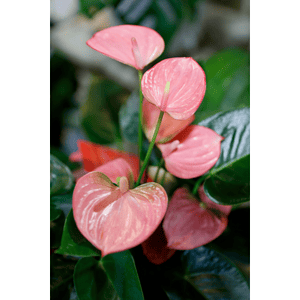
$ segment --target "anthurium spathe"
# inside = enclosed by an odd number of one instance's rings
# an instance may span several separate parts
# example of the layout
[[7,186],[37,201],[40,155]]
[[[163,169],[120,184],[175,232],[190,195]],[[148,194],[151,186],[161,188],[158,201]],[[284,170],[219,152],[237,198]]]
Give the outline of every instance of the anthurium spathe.
[[168,200],[165,190],[158,183],[148,183],[141,185],[134,189],[129,189],[129,183],[127,177],[121,177],[119,181],[119,186],[114,185],[110,179],[102,173],[98,172],[90,172],[78,180],[75,187],[73,195],[73,208],[74,218],[78,228],[85,238],[89,241],[102,252],[102,256],[112,253],[122,251],[136,246],[144,241],[153,233],[160,223],[166,212]]
[[140,70],[160,56],[164,50],[165,45],[162,37],[157,32],[150,28],[136,25],[120,25],[118,26],[110,27],[100,31],[93,35],[93,37],[87,41],[87,45],[93,49],[109,57]]
[[203,191],[203,186],[199,189],[200,202],[192,196],[186,188],[180,188],[175,191],[169,204],[167,212],[163,222],[163,228],[168,241],[167,246],[170,248],[180,250],[189,250],[206,244],[212,241],[222,234],[226,228],[228,223],[227,217],[231,210],[231,206],[225,206],[214,203],[210,200],[208,198]]
[[123,158],[130,165],[133,172],[134,178],[136,180],[138,176],[139,172],[139,161],[138,157],[134,154],[125,152],[110,148],[105,146],[82,140],[78,140],[78,147],[80,151],[83,162],[84,168],[86,172],[94,171],[98,167],[112,160],[119,158]]
[[185,120],[192,116],[198,108],[202,101],[205,93],[206,83],[205,73],[198,63],[192,57],[183,57],[179,58],[171,58],[163,60],[146,72],[143,76],[141,84],[143,95],[147,100],[158,107],[162,111],[166,112],[175,119],[180,120]]
[[[194,121],[195,118],[194,115],[185,120],[177,120],[173,118],[168,114],[164,114],[156,139],[155,143],[165,143],[169,141],[181,131]],[[149,102],[144,100],[143,103],[143,128],[146,136],[149,141],[151,141],[154,133],[158,118],[160,113],[160,109],[154,105]]]
[[197,125],[190,125],[176,136],[169,142],[164,144],[157,144],[158,148],[161,150],[165,163],[166,168],[170,173],[179,178],[188,179],[198,177],[202,175],[212,168],[219,158],[221,151],[221,142],[224,138],[211,129]]

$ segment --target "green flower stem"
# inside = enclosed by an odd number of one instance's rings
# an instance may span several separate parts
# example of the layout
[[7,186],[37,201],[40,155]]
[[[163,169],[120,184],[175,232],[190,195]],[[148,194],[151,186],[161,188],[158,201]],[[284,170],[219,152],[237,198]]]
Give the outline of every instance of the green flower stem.
[[142,145],[143,139],[142,124],[143,120],[142,111],[143,95],[142,92],[141,83],[142,77],[143,75],[141,70],[138,70],[139,78],[139,88],[140,86],[139,94],[140,98],[139,107],[139,120],[138,137],[138,142],[139,160],[139,168],[141,168],[142,156]]
[[157,135],[163,118],[164,112],[162,111],[160,111],[160,113],[154,133],[149,147],[143,164],[141,169],[140,172],[138,179],[136,183],[136,187],[139,185],[142,177],[147,165],[150,158],[151,153],[154,146]]
[[163,165],[164,164],[164,160],[162,157],[159,163],[158,168],[155,175],[154,180],[154,182],[157,182],[158,177],[160,169]]
[[165,171],[160,184],[162,185],[160,186],[163,186],[166,175],[167,171],[165,170],[163,171]]
[[194,195],[196,195],[200,185],[201,185],[202,182],[210,176],[210,174],[205,175],[207,176],[201,176],[197,181],[194,186],[192,193]]

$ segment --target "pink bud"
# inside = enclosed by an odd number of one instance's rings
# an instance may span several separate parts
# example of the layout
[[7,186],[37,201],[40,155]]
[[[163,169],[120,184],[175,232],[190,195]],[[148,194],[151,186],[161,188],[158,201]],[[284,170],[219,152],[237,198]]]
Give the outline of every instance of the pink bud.
[[99,172],[91,172],[80,178],[76,184],[73,195],[73,212],[75,221],[78,228],[85,238],[91,242],[95,247],[101,250],[103,256],[108,254],[126,250],[138,245],[147,239],[156,229],[164,217],[167,207],[168,200],[167,195],[163,187],[156,183],[148,183],[141,185],[134,189],[128,190],[128,182],[126,177],[120,177],[120,187],[115,186],[106,175]]
[[[156,143],[165,143],[172,139],[177,134],[193,122],[195,118],[194,115],[185,120],[177,120],[173,118],[168,114],[164,114],[161,125],[159,129],[158,134],[156,139]],[[160,113],[160,109],[148,101],[144,100],[143,103],[143,128],[146,136],[149,141],[151,141],[153,136],[158,118]]]
[[163,228],[167,238],[168,242],[167,246],[172,249],[185,250],[189,250],[206,244],[212,241],[222,234],[225,229],[226,229],[228,221],[227,217],[231,209],[231,206],[227,206],[217,205],[201,194],[201,200],[205,205],[206,208],[201,207],[204,206],[190,194],[186,188],[180,188],[175,191],[169,204],[167,212],[163,222]]
[[202,126],[194,125],[190,125],[183,131],[176,136],[169,142],[165,144],[157,144],[158,148],[161,150],[165,163],[166,169],[172,174],[177,177],[185,179],[195,178],[202,175],[212,168],[219,158],[221,151],[221,142],[224,138],[212,130]]
[[162,111],[166,112],[175,119],[180,120],[185,120],[192,116],[195,113],[202,101],[205,93],[206,85],[205,73],[198,63],[190,57],[183,57],[181,58],[174,58],[166,59],[158,63],[144,74],[142,80],[142,91],[145,98],[150,102],[158,107]]
[[140,70],[153,61],[162,54],[165,46],[163,38],[155,31],[147,27],[135,25],[120,25],[118,26],[110,27],[100,31],[93,35],[93,37],[87,41],[87,45],[99,52],[109,57]]

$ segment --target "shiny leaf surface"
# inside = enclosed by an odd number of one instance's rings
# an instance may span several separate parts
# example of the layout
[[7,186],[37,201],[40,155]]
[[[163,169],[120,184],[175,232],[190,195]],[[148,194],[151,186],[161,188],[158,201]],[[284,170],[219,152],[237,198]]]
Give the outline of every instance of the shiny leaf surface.
[[56,252],[57,254],[77,256],[80,257],[101,256],[100,251],[93,246],[79,231],[74,220],[73,213],[73,209],[69,213],[65,222],[60,248]]
[[105,271],[115,289],[122,300],[143,300],[144,298],[138,274],[136,268],[134,260],[129,250],[126,251],[110,254],[102,258],[101,261]]
[[182,259],[183,266],[185,267],[185,279],[201,292],[209,300],[245,300],[250,299],[249,287],[245,279],[236,266],[231,263],[226,257],[215,251],[204,246],[191,250],[183,252]]
[[100,299],[107,300],[115,300],[120,299],[117,294],[117,293],[112,284],[108,278],[100,262],[91,257],[86,257],[79,260],[76,264],[73,277],[76,293],[79,299],[80,300],[96,300]]
[[245,202],[250,200],[250,108],[243,108],[236,110],[223,113],[219,113],[199,123],[199,125],[209,127],[226,138],[221,145],[221,155],[215,166],[210,171],[210,176],[204,181],[204,190],[207,196],[213,201],[220,204],[231,205]]
[[64,193],[68,191],[73,187],[74,179],[74,178],[69,168],[60,161],[54,156],[50,154],[50,194],[51,196],[60,194]]

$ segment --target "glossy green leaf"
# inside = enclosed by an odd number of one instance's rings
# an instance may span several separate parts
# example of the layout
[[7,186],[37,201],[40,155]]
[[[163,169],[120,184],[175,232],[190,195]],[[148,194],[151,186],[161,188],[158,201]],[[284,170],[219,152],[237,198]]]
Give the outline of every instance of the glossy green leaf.
[[66,218],[72,208],[72,196],[73,192],[72,191],[66,194],[60,195],[59,195],[51,197],[50,201],[51,207],[61,210],[64,214]]
[[101,252],[97,249],[87,240],[85,238],[80,232],[77,227],[73,215],[73,209],[69,213],[65,222],[60,248],[55,252],[58,254],[75,256],[82,257],[97,256],[101,256]]
[[105,271],[113,285],[119,296],[123,300],[143,300],[144,298],[139,278],[133,258],[129,250],[111,254],[103,257],[101,261]]
[[86,257],[79,260],[75,267],[74,276],[74,283],[76,292],[79,300],[96,300],[100,299],[107,300],[115,300],[120,299],[117,294],[112,284],[108,278],[99,261],[98,261],[91,257]]
[[54,156],[50,154],[50,194],[51,196],[60,194],[70,191],[74,184],[74,178],[69,168],[60,161]]
[[56,208],[55,206],[51,205],[50,206],[50,221],[53,221],[59,218],[59,217],[62,213],[62,210]]
[[121,131],[122,136],[126,139],[132,143],[137,144],[138,142],[138,135],[139,113],[139,95],[137,91],[133,91],[128,98],[126,103],[121,107],[119,114],[119,119]]
[[217,53],[205,62],[201,62],[202,65],[206,74],[206,80],[207,84],[205,96],[199,108],[195,114],[195,124],[219,112],[250,106],[250,59],[249,52],[239,49],[227,49]]
[[250,201],[250,108],[243,108],[236,110],[217,114],[199,123],[198,125],[209,127],[225,138],[221,145],[221,155],[215,166],[210,170],[210,174],[204,183],[204,190],[207,196],[213,201],[219,204],[228,205],[232,205]]
[[204,246],[192,250],[184,251],[182,255],[182,262],[185,269],[185,279],[194,286],[194,288],[198,289],[207,300],[246,300],[250,299],[250,294],[249,287],[246,280],[236,266],[232,263],[224,256],[217,252]]

